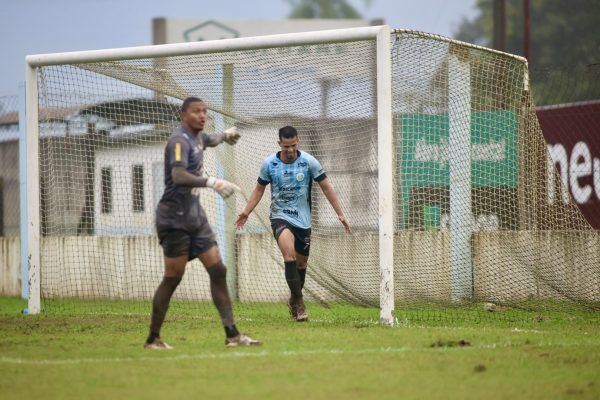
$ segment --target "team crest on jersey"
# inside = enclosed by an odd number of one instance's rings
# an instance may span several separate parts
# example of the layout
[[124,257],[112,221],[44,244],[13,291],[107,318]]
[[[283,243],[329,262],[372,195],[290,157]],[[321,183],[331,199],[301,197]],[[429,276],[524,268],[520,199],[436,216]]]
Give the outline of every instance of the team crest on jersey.
[[304,173],[301,172],[296,175],[296,179],[297,181],[301,181],[303,180],[305,176]]

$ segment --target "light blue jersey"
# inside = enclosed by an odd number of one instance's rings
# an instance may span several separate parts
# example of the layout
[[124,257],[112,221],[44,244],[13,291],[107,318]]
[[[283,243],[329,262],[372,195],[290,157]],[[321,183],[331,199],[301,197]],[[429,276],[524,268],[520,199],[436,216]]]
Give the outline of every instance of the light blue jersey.
[[297,228],[306,229],[311,228],[311,189],[313,180],[319,182],[327,177],[320,163],[310,154],[298,151],[298,156],[294,162],[287,164],[281,161],[279,152],[267,157],[262,164],[258,181],[261,185],[271,184],[271,219],[284,219]]

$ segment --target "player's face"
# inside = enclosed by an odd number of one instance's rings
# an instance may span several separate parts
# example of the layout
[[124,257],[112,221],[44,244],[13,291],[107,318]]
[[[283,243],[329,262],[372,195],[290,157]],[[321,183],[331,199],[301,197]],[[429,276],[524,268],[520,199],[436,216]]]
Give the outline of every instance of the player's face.
[[291,162],[295,160],[297,156],[297,153],[299,140],[298,136],[291,138],[282,138],[278,143],[281,149],[281,158],[283,162]]
[[181,113],[182,122],[192,131],[197,132],[203,130],[207,119],[207,108],[205,103],[201,101],[190,103],[187,110]]

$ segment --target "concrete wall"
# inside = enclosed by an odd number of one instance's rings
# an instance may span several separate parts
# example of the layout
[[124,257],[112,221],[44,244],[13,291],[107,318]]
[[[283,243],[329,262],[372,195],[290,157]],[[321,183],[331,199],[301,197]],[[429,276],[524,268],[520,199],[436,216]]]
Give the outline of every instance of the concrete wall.
[[0,237],[0,295],[5,296],[17,296],[21,294],[21,281],[20,258],[20,242],[19,237]]
[[[155,236],[121,237],[94,236],[90,237],[53,237],[43,238],[42,259],[46,266],[42,275],[42,291],[45,297],[69,297],[90,298],[107,297],[119,299],[150,299],[163,274],[162,251]],[[210,298],[210,290],[206,274],[197,260],[188,266],[186,276],[176,293],[175,298],[205,300]]]
[[[548,299],[586,301],[600,301],[600,234],[593,231],[582,233],[540,231],[536,232],[526,231],[516,232],[496,231],[473,234],[473,287],[475,300],[510,301],[533,299]],[[396,235],[395,246],[395,278],[396,298],[400,300],[450,302],[451,279],[450,260],[450,232],[416,232],[406,231]]]
[[[163,274],[162,251],[155,236],[132,237],[120,237],[99,236],[95,237],[55,237],[45,238],[41,255],[47,266],[42,275],[42,289],[45,297],[77,297],[84,298],[107,297],[121,299],[150,299]],[[240,250],[238,268],[238,296],[241,301],[276,301],[286,299],[288,292],[281,263],[281,258],[270,234],[249,234],[240,236],[239,244]],[[195,260],[188,265],[184,279],[177,290],[175,298],[190,300],[211,300],[208,276],[199,262]],[[307,289],[309,293],[319,293],[323,297],[323,289],[309,278]]]
[[474,235],[475,296],[479,298],[503,300],[519,300],[532,298],[551,299],[570,299],[584,301],[600,301],[600,234],[596,232],[579,233],[551,231],[525,232],[494,232]]
[[[594,232],[577,234],[562,232],[486,232],[473,235],[474,291],[476,300],[516,301],[531,298],[588,301],[600,301],[600,235]],[[45,266],[43,273],[43,292],[46,297],[98,297],[150,299],[162,275],[162,251],[155,236],[125,237],[96,236],[92,237],[47,237],[43,239],[42,259]],[[306,290],[310,299],[334,300],[340,298],[375,305],[379,303],[378,236],[372,232],[357,232],[351,236],[336,236],[314,233]],[[450,237],[448,232],[406,232],[396,235],[395,248],[395,286],[397,301],[444,302],[450,301]],[[288,296],[282,265],[282,259],[270,232],[237,235],[238,296],[241,301],[281,301]],[[0,238],[0,295],[18,295],[20,290],[19,238]],[[176,298],[204,300],[210,299],[208,276],[199,262],[195,261],[189,265],[183,282],[176,294]]]
[[18,141],[12,141],[0,142],[0,197],[0,204],[3,204],[0,208],[0,225],[0,236],[18,236],[20,227],[19,196],[19,152]]
[[432,301],[449,301],[451,285],[450,276],[450,232],[429,232],[405,231],[396,235],[394,244],[395,272],[394,277],[396,298],[402,301],[417,301],[421,302]]

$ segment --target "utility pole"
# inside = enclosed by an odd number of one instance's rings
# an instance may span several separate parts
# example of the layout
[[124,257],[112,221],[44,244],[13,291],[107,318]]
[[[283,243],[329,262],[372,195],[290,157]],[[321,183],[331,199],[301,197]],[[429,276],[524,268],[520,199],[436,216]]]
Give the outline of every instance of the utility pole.
[[524,20],[523,43],[523,55],[529,62],[530,56],[530,0],[523,0],[523,10]]
[[500,51],[506,51],[506,28],[505,5],[505,0],[493,0],[493,48]]

